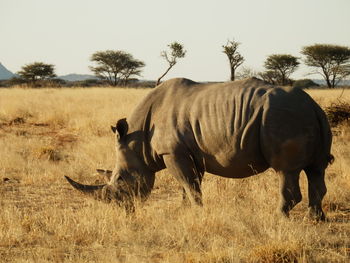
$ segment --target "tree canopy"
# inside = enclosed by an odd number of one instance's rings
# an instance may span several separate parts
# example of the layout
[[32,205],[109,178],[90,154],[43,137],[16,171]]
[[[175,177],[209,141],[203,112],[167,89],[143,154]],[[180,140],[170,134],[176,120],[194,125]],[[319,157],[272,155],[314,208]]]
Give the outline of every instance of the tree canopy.
[[177,59],[185,57],[186,51],[183,45],[175,41],[168,45],[168,46],[170,49],[170,51],[162,51],[161,53],[161,57],[162,57],[166,60],[168,64],[168,68],[166,70],[158,79],[156,85],[158,85],[161,81],[161,80],[170,70],[177,62]]
[[145,63],[141,61],[136,59],[130,54],[126,52],[118,50],[108,50],[104,51],[100,51],[96,52],[92,55],[90,60],[98,65],[89,67],[93,73],[98,77],[107,81],[110,85],[114,86],[123,84],[125,85],[131,76],[140,76],[141,72],[141,68],[145,66]]
[[28,64],[22,67],[22,70],[17,73],[20,77],[21,78],[28,82],[36,83],[39,80],[43,80],[50,79],[56,77],[56,75],[54,71],[54,65],[48,64],[46,64],[42,62],[33,62],[35,63]]
[[284,85],[290,83],[290,79],[289,78],[291,74],[295,71],[300,63],[298,62],[298,58],[294,56],[287,54],[274,54],[269,56],[268,56],[264,64],[264,65],[267,70],[266,74],[265,75],[269,77],[274,79],[275,84]]
[[301,52],[305,57],[304,63],[310,67],[314,67],[316,69],[311,73],[317,73],[323,76],[329,88],[333,88],[343,79],[350,74],[350,48],[345,46],[325,44],[314,44],[314,45],[303,47]]
[[235,80],[235,73],[237,68],[244,62],[244,58],[237,50],[240,43],[233,40],[231,41],[229,40],[226,45],[224,45],[222,46],[223,50],[222,52],[227,55],[229,61],[230,67],[230,71],[231,75],[230,76],[230,80],[233,81]]
[[276,72],[276,71],[271,70],[268,70],[258,73],[258,76],[265,81],[271,84],[278,84],[279,77],[277,73]]

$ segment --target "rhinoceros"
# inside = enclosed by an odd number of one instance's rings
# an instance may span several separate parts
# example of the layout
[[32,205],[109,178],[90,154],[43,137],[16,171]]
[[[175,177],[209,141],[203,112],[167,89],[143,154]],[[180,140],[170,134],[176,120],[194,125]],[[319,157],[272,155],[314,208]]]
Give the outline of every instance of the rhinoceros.
[[108,177],[108,183],[101,185],[85,185],[78,183],[67,177],[66,178],[73,187],[81,191],[94,194],[104,200],[126,203],[136,197],[142,200],[146,199],[154,186],[156,172],[166,168],[183,186],[184,201],[202,205],[201,182],[205,172],[229,178],[245,178],[262,172],[271,167],[280,175],[280,203],[278,211],[287,217],[289,212],[302,198],[299,185],[299,174],[304,169],[308,180],[309,214],[314,218],[324,221],[325,217],[321,204],[326,191],[324,176],[326,167],[334,159],[330,152],[332,139],[330,127],[325,113],[311,97],[301,89],[289,87],[277,87],[255,78],[235,82],[202,84],[183,78],[178,78],[163,82],[146,96],[135,109],[128,120],[120,119],[112,129],[116,136],[116,164],[113,171],[99,171]]

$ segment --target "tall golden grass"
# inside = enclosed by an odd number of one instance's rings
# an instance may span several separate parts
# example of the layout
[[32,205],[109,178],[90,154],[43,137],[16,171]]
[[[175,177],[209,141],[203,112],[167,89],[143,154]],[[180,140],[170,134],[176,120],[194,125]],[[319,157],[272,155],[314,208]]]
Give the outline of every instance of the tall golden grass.
[[[204,208],[186,208],[181,206],[181,188],[166,170],[157,174],[156,185],[149,200],[143,204],[139,204],[134,214],[126,214],[123,209],[88,198],[70,187],[63,176],[68,175],[84,183],[97,183],[100,179],[93,174],[96,168],[114,168],[114,137],[110,130],[110,125],[120,118],[128,116],[139,100],[151,90],[145,89],[95,88],[85,89],[15,89],[0,89],[0,262],[203,262],[348,262],[350,258],[350,128],[346,125],[337,129],[332,151],[336,158],[335,163],[327,169],[327,179],[328,192],[323,203],[329,220],[325,223],[317,223],[305,218],[307,203],[307,187],[305,175],[301,175],[301,184],[304,200],[292,212],[290,219],[277,218],[274,213],[279,195],[277,174],[271,170],[247,179],[233,180],[206,174],[203,184]],[[324,107],[338,100],[341,90],[311,90],[310,94]],[[346,90],[341,99],[350,102],[350,91]]]

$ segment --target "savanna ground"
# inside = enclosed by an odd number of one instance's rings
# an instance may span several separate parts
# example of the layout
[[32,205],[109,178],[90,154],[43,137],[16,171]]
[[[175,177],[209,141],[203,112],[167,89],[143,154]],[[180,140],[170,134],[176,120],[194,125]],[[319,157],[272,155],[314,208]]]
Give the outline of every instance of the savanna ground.
[[[114,136],[109,127],[118,119],[128,116],[138,101],[150,91],[146,89],[91,88],[87,89],[0,89],[0,262],[208,262],[349,262],[350,255],[350,125],[344,125],[336,128],[332,152],[337,160],[327,170],[326,176],[328,192],[324,200],[324,209],[328,217],[328,222],[322,223],[313,222],[305,217],[307,206],[307,187],[305,175],[300,178],[304,200],[292,211],[290,219],[279,218],[275,213],[279,195],[278,178],[273,169],[247,179],[225,179],[206,173],[203,184],[204,208],[186,208],[181,205],[181,187],[166,170],[157,174],[156,185],[149,200],[136,208],[135,214],[126,214],[123,209],[88,198],[73,189],[64,179],[65,174],[82,183],[96,183],[101,179],[94,174],[96,168],[114,168]],[[310,94],[324,107],[336,102],[341,90],[311,90]],[[350,90],[346,90],[341,99],[350,102]]]

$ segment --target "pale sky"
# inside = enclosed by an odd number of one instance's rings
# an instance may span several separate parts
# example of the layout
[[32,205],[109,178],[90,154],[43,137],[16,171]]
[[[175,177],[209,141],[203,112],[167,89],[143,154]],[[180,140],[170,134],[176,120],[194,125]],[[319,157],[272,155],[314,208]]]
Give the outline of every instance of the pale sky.
[[[261,71],[266,57],[272,54],[290,54],[301,57],[300,51],[303,46],[319,43],[336,44],[350,46],[350,0],[183,0],[30,0],[0,0],[0,62],[12,72],[18,72],[23,65],[37,61],[54,64],[58,75],[73,73],[89,74],[90,56],[95,52],[109,49],[129,52],[136,58],[147,63],[142,74],[142,79],[156,79],[165,71],[167,64],[160,56],[160,52],[165,49],[170,42],[177,41],[182,43],[187,51],[186,57],[180,60],[164,79],[175,77],[185,77],[198,81],[224,81],[229,79],[229,69],[227,59],[222,52],[222,45],[232,38],[241,43],[239,50],[246,60],[243,66]],[[295,78],[303,78],[309,69],[303,65],[291,76]]]

